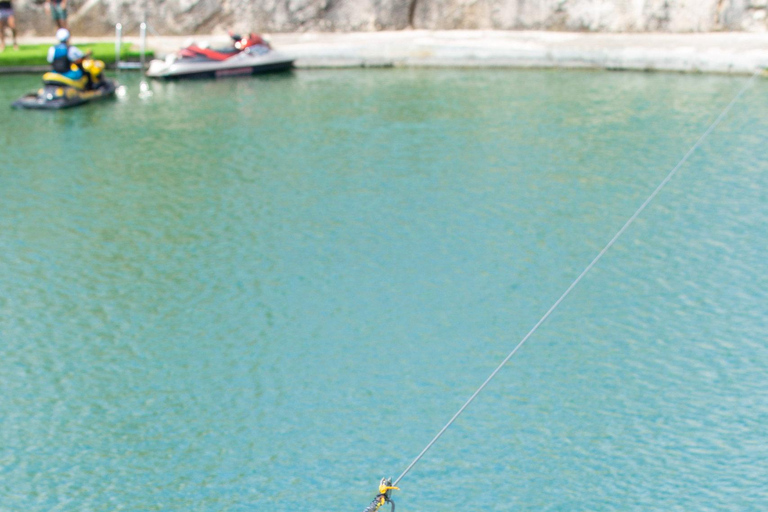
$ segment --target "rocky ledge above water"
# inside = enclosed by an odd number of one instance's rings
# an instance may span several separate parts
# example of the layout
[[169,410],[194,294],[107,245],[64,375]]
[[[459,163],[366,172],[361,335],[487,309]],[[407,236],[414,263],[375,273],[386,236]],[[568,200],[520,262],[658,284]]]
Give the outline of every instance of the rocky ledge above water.
[[[121,22],[128,33],[136,32],[145,12],[152,33],[163,35],[211,33],[228,29],[270,32],[399,30],[409,28],[435,30],[468,29],[521,30],[525,29],[598,32],[684,32],[735,31],[764,32],[768,27],[768,0],[313,0],[150,0],[132,2],[125,0],[70,0],[70,25],[75,33],[95,36],[112,34],[116,23]],[[48,35],[52,30],[52,21],[44,11],[40,0],[13,0],[20,31],[26,35]]]

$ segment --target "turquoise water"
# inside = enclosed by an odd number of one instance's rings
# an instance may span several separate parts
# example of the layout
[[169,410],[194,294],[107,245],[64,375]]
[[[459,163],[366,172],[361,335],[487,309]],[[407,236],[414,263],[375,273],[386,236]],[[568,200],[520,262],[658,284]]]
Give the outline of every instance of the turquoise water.
[[[64,112],[5,111],[0,118],[0,510],[135,511],[360,510],[369,503],[382,476],[397,476],[592,259],[698,138],[747,80],[743,77],[660,74],[492,70],[312,70],[262,78],[152,84],[153,98],[139,100],[137,75],[125,74],[126,98]],[[401,483],[397,511],[513,510],[548,511],[707,511],[768,509],[768,258],[768,177],[764,143],[768,137],[768,83],[758,80],[654,202],[449,431]],[[37,76],[0,77],[0,105],[37,86]]]

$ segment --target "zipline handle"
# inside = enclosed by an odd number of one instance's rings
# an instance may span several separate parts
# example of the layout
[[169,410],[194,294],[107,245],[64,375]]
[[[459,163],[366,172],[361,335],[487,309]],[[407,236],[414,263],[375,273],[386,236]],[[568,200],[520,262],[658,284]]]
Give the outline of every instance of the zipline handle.
[[392,484],[391,478],[382,478],[379,484],[379,488],[378,489],[379,493],[364,511],[365,512],[377,512],[384,504],[389,503],[391,504],[391,512],[395,512],[395,504],[391,497],[391,492],[394,490],[398,490],[400,489]]

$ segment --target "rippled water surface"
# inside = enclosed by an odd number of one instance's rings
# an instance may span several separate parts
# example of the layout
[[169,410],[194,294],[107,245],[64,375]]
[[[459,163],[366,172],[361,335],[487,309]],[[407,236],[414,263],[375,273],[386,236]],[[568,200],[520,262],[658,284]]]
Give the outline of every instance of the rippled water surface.
[[[660,74],[493,70],[305,70],[275,77],[152,84],[153,98],[139,100],[137,75],[125,74],[126,98],[64,112],[2,111],[0,130],[0,509],[32,511],[234,511],[361,510],[371,500],[380,476],[397,476],[567,287],[686,152],[748,79],[742,77]],[[401,483],[397,511],[683,511],[768,510],[768,434],[768,83],[758,80],[652,204],[450,430]],[[0,77],[1,105],[38,86],[35,76]]]

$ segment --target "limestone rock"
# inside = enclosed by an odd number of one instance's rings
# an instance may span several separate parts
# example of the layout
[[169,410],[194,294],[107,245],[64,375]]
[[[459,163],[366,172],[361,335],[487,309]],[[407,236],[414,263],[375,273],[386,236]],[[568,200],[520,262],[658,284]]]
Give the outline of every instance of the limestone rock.
[[[768,26],[766,19],[767,0],[151,0],[70,0],[70,24],[75,35],[112,35],[117,22],[122,22],[126,33],[135,34],[145,14],[151,31],[161,35],[213,33],[227,30],[273,32],[320,31],[352,31],[397,30],[411,27],[425,29],[486,29],[519,30],[525,29],[611,32],[692,32],[726,30],[765,31]],[[53,35],[53,23],[43,10],[41,0],[13,0],[21,34]]]

